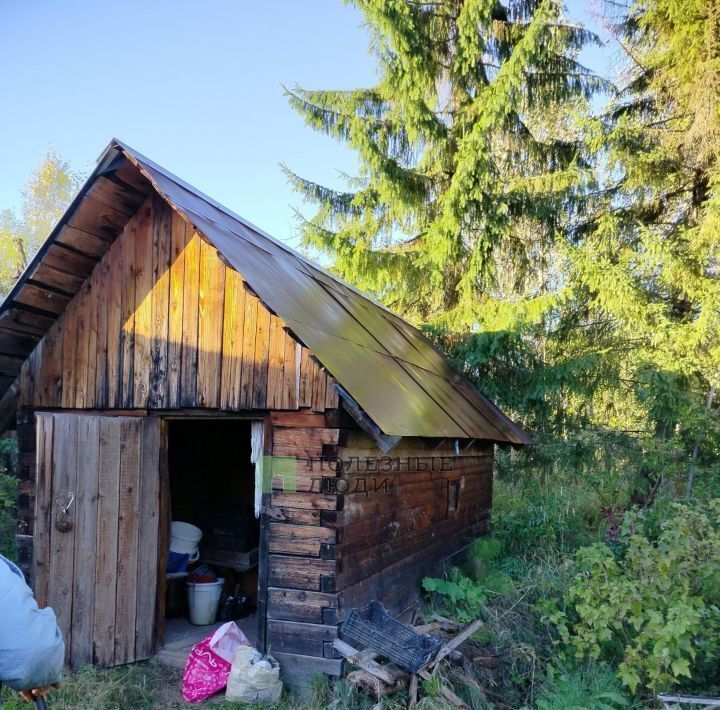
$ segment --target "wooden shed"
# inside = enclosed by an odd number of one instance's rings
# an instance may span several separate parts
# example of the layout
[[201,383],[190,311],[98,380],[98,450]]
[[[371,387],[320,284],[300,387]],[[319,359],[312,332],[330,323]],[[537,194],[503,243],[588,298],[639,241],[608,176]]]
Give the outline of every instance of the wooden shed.
[[[377,598],[398,615],[419,599],[421,580],[485,529],[491,512],[493,444],[522,445],[530,438],[456,372],[420,332],[387,309],[207,197],[119,141],[113,139],[75,200],[0,308],[0,429],[16,426],[21,460],[20,531],[25,564],[40,603],[53,606],[66,637],[69,664],[111,666],[150,657],[163,643],[166,614],[166,566],[171,518],[197,523],[208,535],[202,556],[254,599],[257,623],[250,640],[274,653],[291,683],[321,672],[342,672],[331,644],[346,611]],[[244,520],[242,562],[223,541],[223,522]]]

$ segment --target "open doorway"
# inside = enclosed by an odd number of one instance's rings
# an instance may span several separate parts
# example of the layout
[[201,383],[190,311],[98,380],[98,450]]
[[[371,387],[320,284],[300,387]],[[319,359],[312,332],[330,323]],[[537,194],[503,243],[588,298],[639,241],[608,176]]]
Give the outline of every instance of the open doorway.
[[[254,646],[257,642],[258,554],[260,522],[255,516],[255,467],[251,460],[251,421],[240,419],[169,419],[167,431],[170,520],[191,524],[202,531],[197,560],[190,559],[176,571],[177,556],[171,555],[166,581],[164,646],[159,654],[160,660],[179,666],[184,664],[191,647],[226,621],[234,620]],[[192,625],[188,594],[188,582],[211,580],[213,576],[222,581],[217,617],[213,623],[206,625]]]

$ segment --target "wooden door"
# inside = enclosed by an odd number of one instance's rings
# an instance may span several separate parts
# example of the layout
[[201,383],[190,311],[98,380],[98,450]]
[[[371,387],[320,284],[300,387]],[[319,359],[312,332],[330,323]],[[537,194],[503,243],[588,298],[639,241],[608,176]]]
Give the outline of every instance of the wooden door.
[[37,413],[37,467],[35,547],[35,592],[40,604],[53,607],[65,640],[67,661],[73,669],[91,663],[105,668],[147,658],[155,651],[156,605],[158,591],[160,500],[160,419],[144,417],[120,417],[62,413]]

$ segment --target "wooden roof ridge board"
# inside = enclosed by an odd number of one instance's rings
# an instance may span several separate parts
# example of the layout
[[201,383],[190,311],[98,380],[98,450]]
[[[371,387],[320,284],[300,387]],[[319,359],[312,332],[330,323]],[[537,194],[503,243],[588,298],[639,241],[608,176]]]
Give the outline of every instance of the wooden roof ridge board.
[[[261,230],[120,141],[113,139],[99,158],[96,167],[65,214],[0,307],[0,355],[3,351],[3,337],[27,335],[19,354],[26,356],[59,314],[151,189],[155,190],[214,247],[231,266],[237,270],[267,308],[278,315],[386,435],[473,438],[516,444],[530,443],[532,439],[454,369],[445,356],[422,333],[384,306]],[[26,288],[38,289],[56,300],[49,313],[18,300]],[[71,266],[64,283],[49,252],[63,248],[76,259],[88,260]],[[44,318],[24,326],[6,322],[17,307],[27,318]],[[64,243],[58,241],[68,228],[75,242]],[[0,397],[12,382],[0,381]]]

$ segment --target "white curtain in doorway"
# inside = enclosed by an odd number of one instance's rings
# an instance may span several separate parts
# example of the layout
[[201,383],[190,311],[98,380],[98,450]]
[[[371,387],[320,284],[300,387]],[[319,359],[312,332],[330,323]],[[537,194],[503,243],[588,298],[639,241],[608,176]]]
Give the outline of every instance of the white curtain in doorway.
[[255,517],[259,518],[261,512],[263,487],[263,459],[264,437],[264,421],[251,421],[251,461],[255,466],[255,476],[254,505]]

